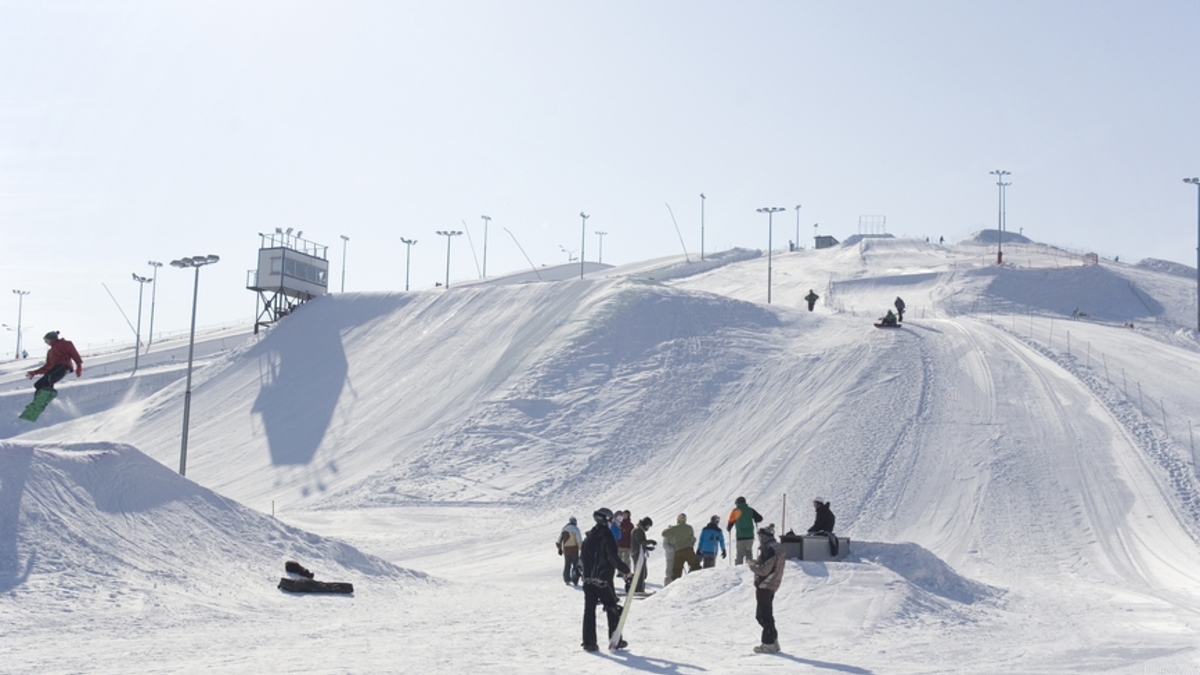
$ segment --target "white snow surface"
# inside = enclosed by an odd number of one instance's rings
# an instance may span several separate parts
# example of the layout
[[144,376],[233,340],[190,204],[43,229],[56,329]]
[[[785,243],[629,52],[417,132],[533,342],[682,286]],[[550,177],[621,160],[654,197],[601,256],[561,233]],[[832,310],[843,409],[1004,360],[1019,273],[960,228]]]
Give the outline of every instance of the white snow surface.
[[[790,253],[740,250],[588,271],[584,278],[502,279],[428,292],[323,296],[263,332],[199,336],[193,377],[186,477],[178,475],[187,344],[156,345],[134,374],[131,353],[85,354],[85,377],[63,380],[59,396],[36,424],[14,419],[31,396],[16,364],[0,368],[0,462],[0,666],[4,673],[560,673],[1200,673],[1200,499],[1193,426],[1200,417],[1195,281],[1148,267],[1087,261],[1036,242],[1006,243],[1003,267],[985,236],[943,247],[912,239],[862,238],[849,245]],[[650,556],[649,586],[658,592],[631,608],[625,652],[581,651],[582,593],[563,581],[553,542],[571,514],[585,530],[601,505],[654,518],[653,537],[683,511],[698,530],[713,513],[725,518],[740,495],[782,531],[807,529],[816,495],[829,498],[851,551],[843,562],[789,562],[775,605],[782,653],[760,655],[751,574],[728,560],[663,587],[662,555]],[[353,596],[286,594],[275,587],[287,559],[299,560],[322,579],[354,583]],[[898,295],[908,303],[901,330],[871,327]],[[811,288],[822,296],[811,314],[802,299]]]

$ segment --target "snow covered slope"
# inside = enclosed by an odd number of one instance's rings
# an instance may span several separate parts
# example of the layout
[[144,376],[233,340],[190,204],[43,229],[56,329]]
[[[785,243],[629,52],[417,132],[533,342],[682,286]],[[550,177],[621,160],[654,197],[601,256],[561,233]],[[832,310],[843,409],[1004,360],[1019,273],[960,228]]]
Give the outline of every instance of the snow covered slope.
[[[774,672],[1092,672],[1127,668],[1196,666],[1200,618],[1200,498],[1192,436],[1200,361],[1186,279],[1110,262],[1087,266],[1078,256],[1035,244],[1005,244],[1006,266],[994,268],[994,249],[973,242],[944,247],[916,240],[864,238],[850,246],[783,254],[731,251],[701,263],[672,258],[549,283],[474,283],[445,291],[324,296],[199,370],[194,379],[187,477],[223,496],[316,532],[336,536],[393,563],[449,582],[415,585],[404,575],[378,597],[405,596],[404,609],[372,604],[380,625],[363,634],[420,634],[420,644],[405,645],[406,671],[556,672],[566,660],[578,671]],[[749,654],[757,634],[745,569],[725,567],[689,576],[635,607],[628,657],[580,659],[577,590],[562,587],[551,542],[565,519],[607,505],[654,517],[653,535],[683,511],[698,526],[742,496],[783,529],[805,529],[814,494],[832,499],[839,531],[854,541],[846,563],[791,563],[777,606],[785,655],[774,659]],[[20,442],[127,443],[168,467],[178,466],[182,381],[150,386],[68,421],[41,423],[16,437]],[[228,617],[207,627],[225,636],[247,631],[268,601],[215,603]],[[389,672],[377,650],[309,660],[311,670]],[[869,325],[899,295],[909,304],[903,329],[879,332]],[[206,666],[251,673],[271,656],[239,662],[202,658]],[[0,609],[38,615],[28,597],[9,592]],[[155,662],[182,664],[199,655],[183,646]],[[121,641],[122,623],[107,621],[104,640]],[[812,313],[801,299],[811,288],[823,297]],[[651,585],[662,579],[662,557],[651,557]],[[136,557],[117,567],[161,567]],[[773,302],[765,304],[769,263]]]

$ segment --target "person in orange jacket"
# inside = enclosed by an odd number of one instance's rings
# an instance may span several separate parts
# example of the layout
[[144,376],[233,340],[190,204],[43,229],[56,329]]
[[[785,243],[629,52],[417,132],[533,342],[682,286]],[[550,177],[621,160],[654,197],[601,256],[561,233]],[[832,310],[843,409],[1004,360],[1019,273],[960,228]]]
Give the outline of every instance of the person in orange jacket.
[[74,345],[71,341],[59,338],[59,331],[51,331],[44,336],[44,340],[49,347],[45,364],[39,368],[27,372],[26,376],[29,380],[38,375],[42,375],[34,385],[35,390],[54,390],[54,385],[73,369],[79,378],[82,374],[82,360]]

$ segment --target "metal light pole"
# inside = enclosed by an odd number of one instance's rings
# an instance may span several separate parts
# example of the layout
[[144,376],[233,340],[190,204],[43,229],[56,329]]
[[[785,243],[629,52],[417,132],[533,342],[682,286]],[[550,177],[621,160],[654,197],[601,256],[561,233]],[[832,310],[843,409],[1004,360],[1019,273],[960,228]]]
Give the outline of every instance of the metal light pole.
[[344,293],[345,285],[346,261],[346,253],[347,243],[349,239],[347,235],[339,235],[343,242],[343,254],[341,276],[341,292]]
[[155,310],[156,291],[157,285],[156,281],[158,269],[162,266],[162,262],[148,261],[148,264],[154,268],[152,280],[152,299],[148,335],[148,339],[146,347],[147,352],[152,344],[153,338],[153,330]]
[[409,272],[411,257],[411,247],[417,243],[417,239],[408,239],[401,237],[401,241],[406,245],[406,264],[405,287],[406,293],[409,289]]
[[997,265],[1002,265],[1002,236],[1004,225],[1004,187],[1011,184],[1003,181],[1004,176],[1010,175],[1010,172],[1005,170],[995,170],[988,173],[997,176],[997,185],[999,189],[998,202],[998,231],[997,254]]
[[795,247],[797,251],[800,247],[800,213],[801,205],[795,205],[796,215],[796,230]]
[[488,226],[492,217],[485,215],[480,216],[484,221],[483,255],[482,278],[486,278],[487,248]]
[[142,277],[133,272],[132,277],[134,281],[139,283],[139,298],[137,322],[137,327],[135,333],[136,338],[135,343],[135,361],[133,367],[133,373],[136,374],[139,363],[139,357],[141,344],[140,339],[140,331],[142,308],[143,293],[145,284],[152,282],[152,278]]
[[590,216],[583,212],[579,212],[582,220],[580,262],[581,279],[584,278],[584,270],[585,254],[584,256],[586,237],[586,221]]
[[704,223],[705,217],[705,197],[704,193],[700,193],[701,203],[701,236],[700,257],[701,261],[704,261],[705,244],[704,237],[704,231],[705,227]]
[[16,354],[15,359],[21,359],[22,343],[22,323],[23,297],[29,294],[29,291],[13,289],[13,293],[18,295],[19,303],[17,330]]
[[1194,177],[1190,178],[1185,178],[1183,182],[1198,186],[1198,225],[1197,268],[1197,330],[1200,331],[1200,178]]
[[196,310],[198,295],[198,286],[200,267],[219,262],[219,257],[215,255],[207,255],[180,259],[169,262],[171,266],[183,269],[189,268],[195,268],[193,300],[186,381],[179,473],[185,476],[190,415],[191,386],[194,350],[194,343],[196,320]]
[[599,243],[598,262],[602,263],[603,243],[603,237],[608,234],[606,231],[595,231],[594,234],[598,235]]
[[769,224],[768,261],[767,303],[771,304],[772,259],[773,222],[772,224],[773,213],[786,210],[782,207],[764,207],[757,209],[757,212],[768,214]]
[[463,234],[462,231],[451,231],[437,231],[437,235],[446,236],[447,238],[446,274],[445,281],[445,288],[449,290],[450,258],[450,250],[451,237]]

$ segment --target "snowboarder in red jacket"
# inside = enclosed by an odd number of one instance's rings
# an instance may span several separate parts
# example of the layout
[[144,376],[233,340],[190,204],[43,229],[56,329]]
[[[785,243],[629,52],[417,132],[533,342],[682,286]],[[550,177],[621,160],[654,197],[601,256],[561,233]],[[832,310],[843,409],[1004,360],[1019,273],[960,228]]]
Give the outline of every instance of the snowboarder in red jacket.
[[45,364],[37,369],[26,372],[26,377],[30,379],[38,375],[43,375],[34,383],[35,390],[54,390],[54,385],[73,369],[79,378],[82,374],[82,360],[74,345],[71,341],[59,338],[59,331],[51,331],[44,336],[44,340],[49,347]]

